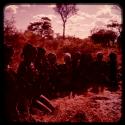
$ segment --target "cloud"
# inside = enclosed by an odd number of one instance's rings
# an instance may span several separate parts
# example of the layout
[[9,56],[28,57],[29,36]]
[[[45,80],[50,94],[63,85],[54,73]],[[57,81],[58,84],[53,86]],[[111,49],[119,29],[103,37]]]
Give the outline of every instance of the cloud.
[[96,20],[95,25],[100,26],[104,26],[106,24],[102,21],[97,21]]
[[60,20],[56,20],[56,23],[61,24],[62,24],[62,21]]
[[103,5],[99,7],[101,8],[94,14],[96,15],[91,15],[87,14],[89,15],[83,13],[82,16],[83,14],[88,16],[85,17],[89,17],[84,20],[85,21],[88,23],[90,23],[92,20],[93,25],[92,23],[92,27],[104,27],[106,23],[107,25],[109,21],[112,20],[117,20],[119,22],[123,21],[122,20],[121,16],[117,14],[114,14],[112,9],[113,5]]
[[95,18],[95,15],[93,14],[86,13],[82,11],[78,11],[78,14],[77,15],[87,18],[91,18],[89,17],[94,18]]
[[98,14],[97,18],[112,18],[112,14],[108,13],[103,13],[99,15]]
[[41,17],[47,17],[51,19],[52,20],[54,18],[56,18],[56,16],[52,14],[47,14],[49,15],[43,14],[40,14],[33,16],[33,18],[35,21],[41,19]]
[[115,20],[116,20],[120,23],[123,23],[123,18],[121,16],[117,15],[113,15],[114,16],[110,19]]
[[53,8],[57,6],[55,5],[51,4],[53,5],[48,5],[49,8]]
[[[106,20],[110,18],[112,18],[112,16],[113,16],[111,11],[112,5],[100,5],[102,6],[98,6],[98,11],[95,11],[95,14],[90,14],[88,10],[88,13],[86,13],[82,11],[78,11],[78,15],[84,17],[84,19],[85,17],[84,22],[88,24],[89,23],[90,24],[94,22],[102,20],[102,23],[104,19],[105,20]],[[102,19],[103,17],[103,20]]]
[[[111,10],[112,6],[113,5],[102,5],[104,6],[100,7],[99,11],[96,12],[95,17],[96,20],[101,20],[99,19],[100,17],[102,21],[106,20],[112,18],[113,15]],[[103,20],[102,19],[103,17]]]
[[[109,5],[105,5],[103,9],[101,9],[98,13],[97,11],[96,17],[106,23],[108,23],[110,19],[111,20],[116,20],[120,23],[122,23],[122,15],[119,13],[121,13],[121,9],[119,8],[117,7],[119,6]],[[101,19],[102,17],[103,19],[104,20]]]
[[116,5],[113,5],[112,8],[112,13],[119,15],[123,14],[122,13],[122,8],[121,10],[120,6]]
[[99,15],[108,13],[111,14],[111,11],[112,5],[103,5],[102,8],[101,6],[99,11],[97,11],[96,15],[99,16]]
[[114,5],[101,5],[99,6],[98,7],[98,11],[92,12],[94,13],[89,13],[89,10],[85,12],[86,11],[79,10],[77,14],[78,15],[75,15],[69,18],[66,25],[66,34],[78,36],[82,37],[86,36],[90,34],[90,30],[96,27],[105,28],[106,28],[106,24],[108,24],[111,19],[118,20],[120,20],[117,22],[120,22],[121,18],[120,15],[116,14],[113,13],[112,6]]
[[85,18],[81,16],[77,15],[75,15],[71,17],[67,20],[71,23],[77,23],[84,20]]
[[6,12],[16,14],[17,12],[17,10],[18,6],[14,5],[10,5],[6,7],[5,6],[5,10]]

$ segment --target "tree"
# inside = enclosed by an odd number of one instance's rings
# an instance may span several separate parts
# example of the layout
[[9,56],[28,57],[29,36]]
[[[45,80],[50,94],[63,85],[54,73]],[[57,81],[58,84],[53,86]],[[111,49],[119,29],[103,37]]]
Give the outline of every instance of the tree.
[[121,46],[121,36],[122,28],[122,24],[118,23],[118,21],[112,20],[111,19],[111,23],[107,24],[107,27],[113,29],[111,30],[115,29],[116,30],[118,35],[117,39],[117,43],[120,48]]
[[56,12],[60,15],[63,22],[63,38],[65,38],[65,29],[66,23],[68,18],[77,13],[78,9],[77,9],[75,4],[56,4],[56,7],[54,8],[55,12]]
[[100,29],[98,30],[94,30],[92,33],[91,31],[92,35],[91,33],[91,38],[94,42],[95,43],[100,43],[106,46],[106,45],[110,46],[110,43],[111,41],[113,46],[114,44],[115,39],[116,41],[117,36],[116,32],[112,31],[113,30]]
[[119,34],[121,33],[122,29],[122,24],[118,23],[118,21],[112,20],[111,19],[111,23],[107,24],[107,27],[113,29],[111,30],[116,29]]
[[27,29],[29,30],[27,31],[31,31],[37,35],[39,35],[43,38],[52,38],[53,36],[53,32],[51,24],[51,20],[47,17],[43,17],[40,19],[41,20],[36,22],[30,23],[30,24]]
[[25,43],[25,39],[23,33],[18,31],[16,27],[15,26],[15,21],[13,16],[12,18],[8,19],[5,18],[4,21],[4,42],[5,46],[8,46],[13,48],[14,52],[12,58],[13,58],[10,64],[9,64],[12,69],[16,71],[19,63],[20,61],[20,55],[22,48]]
[[18,46],[19,34],[19,33],[17,29],[14,24],[15,24],[15,21],[13,16],[11,19],[5,19],[4,22],[4,44],[11,46],[16,47]]

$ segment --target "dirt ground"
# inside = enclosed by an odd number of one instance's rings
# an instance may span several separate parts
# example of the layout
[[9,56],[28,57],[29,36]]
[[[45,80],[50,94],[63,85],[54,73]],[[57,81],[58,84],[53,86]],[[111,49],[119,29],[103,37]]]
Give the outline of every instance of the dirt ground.
[[[122,96],[121,90],[119,90],[116,92],[111,92],[105,89],[104,93],[102,93],[96,94],[89,91],[85,94],[81,95],[75,95],[73,98],[71,94],[70,95],[63,98],[60,98],[52,100],[51,101],[55,108],[55,111],[51,113],[44,113],[37,109],[35,109],[35,114],[31,114],[30,117],[31,121],[36,122],[116,122],[120,120],[122,114],[121,109],[121,104],[122,100],[121,96]],[[28,117],[27,121],[29,119]]]

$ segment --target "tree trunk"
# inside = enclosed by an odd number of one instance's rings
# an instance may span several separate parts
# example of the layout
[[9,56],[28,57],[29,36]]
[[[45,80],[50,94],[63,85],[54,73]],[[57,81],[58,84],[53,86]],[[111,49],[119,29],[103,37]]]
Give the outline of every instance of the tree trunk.
[[67,23],[63,22],[63,39],[65,39],[65,24]]

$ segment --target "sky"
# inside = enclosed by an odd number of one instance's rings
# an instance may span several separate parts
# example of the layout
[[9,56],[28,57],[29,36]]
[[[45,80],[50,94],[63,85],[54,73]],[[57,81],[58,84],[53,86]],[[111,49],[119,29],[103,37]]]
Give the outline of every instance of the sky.
[[[122,8],[121,10],[120,6],[111,4],[77,4],[76,6],[78,9],[78,11],[76,15],[71,16],[68,20],[66,24],[66,35],[75,36],[75,37],[84,38],[88,37],[90,34],[90,32],[93,28],[98,27],[103,27],[111,21],[109,20],[116,20],[120,23],[122,23]],[[52,27],[54,31],[54,33],[58,33],[62,35],[62,21],[60,15],[54,11],[55,4],[53,3],[49,3],[47,4],[10,4],[5,6],[3,12],[4,10],[4,17],[8,19],[10,19],[13,15],[15,19],[15,24],[17,28],[18,29],[24,31],[26,30],[28,25],[32,22],[37,21],[42,17],[48,16],[51,20]]]

